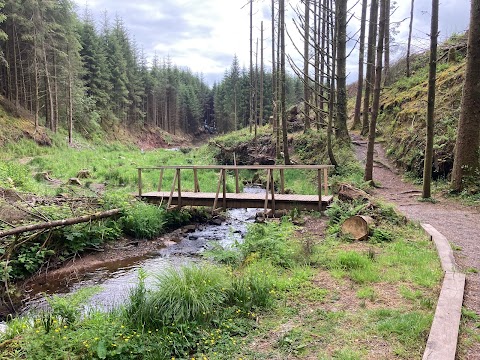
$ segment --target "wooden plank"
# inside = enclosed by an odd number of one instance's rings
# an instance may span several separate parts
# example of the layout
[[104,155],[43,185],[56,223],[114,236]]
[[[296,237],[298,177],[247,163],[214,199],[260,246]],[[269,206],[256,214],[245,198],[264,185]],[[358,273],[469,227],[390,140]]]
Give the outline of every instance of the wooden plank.
[[458,338],[458,331],[460,323],[465,281],[465,274],[446,271],[441,291],[437,305],[434,318],[423,357],[423,360],[451,360],[455,359],[456,350]]
[[233,170],[237,169],[240,170],[244,169],[255,170],[264,170],[268,168],[276,170],[285,169],[302,169],[307,170],[328,169],[332,169],[335,167],[332,165],[237,165],[239,166],[231,165],[168,165],[170,166],[148,167],[139,167],[140,169],[145,170],[173,169],[192,169],[194,168],[201,169],[220,170],[218,169]]
[[440,258],[442,269],[445,271],[457,271],[454,258],[453,251],[446,237],[429,224],[420,224],[425,231],[430,237],[432,241],[434,241],[438,253]]

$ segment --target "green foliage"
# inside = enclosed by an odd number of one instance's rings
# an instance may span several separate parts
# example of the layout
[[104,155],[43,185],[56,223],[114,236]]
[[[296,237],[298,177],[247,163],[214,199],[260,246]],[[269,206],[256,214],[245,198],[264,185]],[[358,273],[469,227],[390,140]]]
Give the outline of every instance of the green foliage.
[[163,326],[178,323],[188,323],[193,321],[201,323],[205,323],[209,321],[216,315],[226,298],[226,290],[229,286],[228,274],[215,267],[206,265],[200,266],[190,265],[177,270],[172,268],[157,276],[158,282],[155,291],[146,299],[146,305],[141,307],[134,317],[144,319],[144,326],[150,330]]
[[242,255],[246,262],[256,258],[268,259],[275,265],[287,268],[293,267],[297,259],[297,254],[299,254],[299,245],[290,239],[294,231],[294,227],[291,222],[284,220],[279,223],[269,222],[265,224],[257,224],[251,225],[243,243],[239,243],[238,247]]
[[388,230],[380,228],[376,228],[373,230],[373,234],[369,237],[369,242],[372,243],[376,243],[391,242],[394,240],[394,236],[392,232]]
[[[75,293],[62,296],[55,295],[45,298],[51,308],[51,317],[58,320],[62,326],[67,326],[72,325],[78,320],[81,313],[81,306],[87,302],[87,300],[100,291],[100,287],[89,287],[76,291]],[[48,333],[50,328],[45,327],[45,331]],[[46,322],[51,326],[51,321]],[[43,320],[45,316],[42,312]],[[41,321],[45,324],[45,320]]]
[[137,238],[145,238],[149,239],[159,235],[164,231],[166,221],[165,218],[165,210],[157,206],[148,204],[141,202],[137,202],[125,211],[125,213],[120,220],[122,228],[126,234],[134,236]]
[[410,347],[420,347],[429,332],[433,316],[417,312],[407,312],[407,313],[397,310],[381,309],[373,312],[372,317],[376,323],[376,327],[385,338],[389,339],[393,337],[399,340],[402,345]]

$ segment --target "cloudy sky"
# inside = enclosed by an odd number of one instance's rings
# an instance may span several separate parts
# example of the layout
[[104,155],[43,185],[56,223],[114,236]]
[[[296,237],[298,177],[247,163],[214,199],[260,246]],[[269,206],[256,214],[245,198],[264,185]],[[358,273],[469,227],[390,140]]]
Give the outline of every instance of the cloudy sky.
[[[235,53],[239,58],[240,64],[249,67],[249,11],[248,0],[75,0],[78,6],[78,13],[82,16],[86,5],[96,20],[101,18],[106,10],[112,19],[117,15],[122,18],[131,35],[151,59],[155,53],[160,57],[169,56],[176,65],[189,68],[196,73],[202,73],[209,84],[222,79],[225,70],[230,66]],[[440,38],[444,39],[454,32],[462,32],[468,27],[469,11],[469,0],[440,0]],[[428,47],[431,0],[416,0],[414,20],[414,50],[419,51]],[[410,0],[396,0],[397,7],[391,20],[398,23],[395,51],[398,57],[405,52],[406,37],[408,33],[408,19],[410,11]],[[270,59],[271,26],[270,21],[270,0],[257,1],[254,4],[254,39],[260,36],[260,22],[264,20],[265,34],[265,58]],[[349,80],[353,81],[355,77],[356,52],[352,51],[349,67]],[[349,26],[352,37],[358,28],[358,21],[353,17]],[[293,16],[293,9],[298,0],[292,0],[288,6],[289,17]],[[287,27],[293,35],[295,31],[291,18],[287,23]],[[360,9],[357,5],[352,11],[360,17]],[[287,51],[293,54],[295,50],[291,44]],[[350,0],[349,5],[353,6],[358,0]],[[265,66],[271,66],[268,61]]]

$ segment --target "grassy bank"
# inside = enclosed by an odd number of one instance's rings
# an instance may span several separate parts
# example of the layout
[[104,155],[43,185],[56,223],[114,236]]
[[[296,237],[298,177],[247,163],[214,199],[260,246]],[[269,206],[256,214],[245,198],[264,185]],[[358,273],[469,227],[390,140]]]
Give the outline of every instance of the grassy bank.
[[[109,312],[88,310],[85,316],[80,316],[81,303],[96,290],[84,290],[68,299],[55,297],[49,300],[52,310],[16,319],[10,322],[8,332],[1,338],[3,359],[86,359],[274,359],[297,358],[344,359],[402,359],[420,358],[430,326],[437,296],[441,272],[435,250],[418,227],[407,223],[390,208],[382,206],[369,209],[338,203],[331,211],[331,218],[324,235],[311,223],[322,224],[326,221],[312,216],[303,229],[297,227],[286,217],[280,222],[252,225],[243,243],[228,249],[216,248],[205,255],[212,263],[171,270],[156,276],[156,286],[146,289],[144,283],[146,274],[139,273],[139,282],[125,305]],[[356,211],[374,217],[377,226],[369,242],[354,242],[338,233],[338,224],[348,215]]]

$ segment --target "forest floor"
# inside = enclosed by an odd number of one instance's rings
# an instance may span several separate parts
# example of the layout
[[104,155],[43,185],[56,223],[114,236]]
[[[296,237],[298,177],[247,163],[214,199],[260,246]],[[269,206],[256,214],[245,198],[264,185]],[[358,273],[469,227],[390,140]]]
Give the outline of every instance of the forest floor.
[[[462,205],[457,201],[443,197],[435,197],[435,202],[420,201],[422,188],[411,183],[402,180],[402,176],[386,157],[385,151],[381,144],[375,144],[373,178],[377,187],[372,191],[374,195],[396,205],[398,209],[411,220],[431,224],[447,238],[452,245],[456,262],[462,272],[466,273],[467,277],[464,299],[464,307],[480,316],[480,208]],[[366,157],[367,141],[358,135],[352,135],[355,151],[357,158],[363,165]],[[465,349],[464,358],[472,360],[480,359],[480,342],[476,341]],[[462,334],[460,334],[460,343],[462,348]]]

